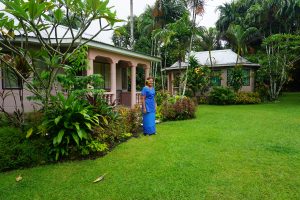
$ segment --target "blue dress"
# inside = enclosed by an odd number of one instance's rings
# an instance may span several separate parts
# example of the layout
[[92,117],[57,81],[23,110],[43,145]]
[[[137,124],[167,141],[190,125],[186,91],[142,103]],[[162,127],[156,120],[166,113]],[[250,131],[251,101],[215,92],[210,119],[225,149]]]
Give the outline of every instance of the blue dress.
[[[145,97],[145,101],[146,113],[143,113],[143,130],[144,134],[148,134],[149,135],[154,134],[156,133],[155,118],[156,109],[155,98],[155,92],[154,88],[150,88],[146,86],[142,89],[141,94],[141,95]],[[143,108],[142,108],[143,110],[145,109]]]

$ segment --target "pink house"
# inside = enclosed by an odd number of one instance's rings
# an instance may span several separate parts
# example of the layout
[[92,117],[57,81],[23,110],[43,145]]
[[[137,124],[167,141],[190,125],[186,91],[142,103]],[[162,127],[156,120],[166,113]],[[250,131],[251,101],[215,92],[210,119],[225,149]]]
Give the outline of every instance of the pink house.
[[[88,54],[89,68],[84,74],[90,75],[93,74],[101,74],[104,80],[103,88],[106,90],[104,97],[108,102],[116,102],[116,103],[132,107],[136,104],[140,103],[140,92],[136,90],[136,86],[137,68],[140,68],[144,70],[144,78],[149,77],[151,62],[161,62],[160,58],[147,55],[128,50],[103,43],[96,39],[93,40],[87,43],[88,47]],[[24,91],[25,97],[30,95],[30,93],[22,88],[20,88],[18,82],[8,85],[8,81],[14,82],[10,78],[6,76],[4,72],[0,72],[0,94],[4,94],[6,92],[12,92],[18,101],[20,91]],[[8,111],[15,111],[15,101],[13,97],[9,95],[3,102],[3,98],[0,98],[0,104],[3,104]],[[34,107],[34,103],[24,99],[25,111],[31,111]],[[29,39],[33,46],[39,44],[38,40],[33,37]],[[85,42],[90,36],[84,33],[83,38],[80,42]],[[64,39],[65,43],[67,43],[68,39]],[[130,91],[128,86],[130,83]],[[20,105],[19,101],[17,104]]]

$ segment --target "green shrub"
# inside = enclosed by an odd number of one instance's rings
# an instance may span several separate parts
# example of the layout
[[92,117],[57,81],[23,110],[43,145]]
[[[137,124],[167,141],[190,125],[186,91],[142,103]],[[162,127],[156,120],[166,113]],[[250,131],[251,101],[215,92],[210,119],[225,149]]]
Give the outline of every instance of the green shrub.
[[122,123],[125,125],[125,129],[124,132],[131,133],[135,136],[139,136],[137,135],[139,134],[142,121],[142,116],[141,109],[138,105],[133,108],[123,107],[121,106],[117,108],[117,112],[119,113],[120,117],[120,123]]
[[228,71],[228,82],[232,89],[236,92],[240,90],[242,88],[243,84],[243,76],[244,78],[242,66],[238,65],[240,66],[237,66],[233,68]]
[[[52,142],[51,149],[50,153],[55,155],[55,159],[58,160],[58,157],[69,156],[69,154],[78,153],[82,147],[87,145],[92,139],[91,134],[93,126],[100,126],[99,121],[99,117],[107,125],[107,120],[94,112],[93,107],[86,102],[78,98],[74,95],[70,95],[69,97],[65,97],[61,94],[59,94],[54,98],[56,98],[45,113],[43,117],[42,124],[37,128],[37,132]],[[32,127],[28,132],[29,137],[33,131]]]
[[109,149],[107,144],[100,141],[94,140],[90,141],[86,141],[86,145],[83,145],[79,147],[80,151],[81,151],[81,155],[88,156],[93,156],[104,155],[107,151]]
[[234,104],[235,97],[235,93],[229,88],[223,87],[214,87],[212,91],[210,92],[209,97],[209,104],[219,105],[223,105]]
[[0,171],[5,171],[18,168],[25,167],[29,167],[41,164],[47,163],[49,160],[48,154],[49,148],[49,143],[43,138],[33,138],[29,140],[25,138],[25,134],[22,134],[19,129],[8,127],[1,127],[0,130]]
[[126,133],[126,128],[124,123],[121,122],[123,121],[117,120],[115,121],[110,121],[108,125],[103,129],[99,128],[100,127],[95,127],[93,131],[93,140],[98,142],[101,143],[106,144],[107,148],[110,149],[111,149],[122,142],[123,142],[132,137],[132,134],[127,132]]
[[255,87],[255,91],[258,93],[260,98],[262,102],[265,102],[269,100],[270,98],[268,87],[268,86],[264,84],[256,83]]
[[256,104],[261,103],[261,100],[259,94],[254,92],[238,92],[237,94],[236,92],[235,103],[238,104]]
[[115,117],[113,118],[109,118],[109,123],[103,127],[94,127],[92,136],[94,141],[107,145],[108,149],[110,149],[114,147],[120,143],[125,141],[131,137],[133,136],[137,137],[140,134],[141,130],[141,110],[139,106],[136,106],[136,107],[132,109],[127,107],[121,106],[117,106],[114,111],[115,113]]
[[209,103],[208,96],[202,96],[198,97],[197,101],[199,105],[200,104],[208,104]]
[[193,118],[195,117],[196,106],[193,100],[187,97],[180,98],[176,97],[171,97],[173,98],[168,99],[162,103],[162,104],[159,110],[160,110],[161,116],[163,121],[170,120],[181,120]]
[[169,93],[169,92],[158,91],[156,94],[156,95],[155,99],[158,106],[160,106],[163,102],[165,100],[171,97]]

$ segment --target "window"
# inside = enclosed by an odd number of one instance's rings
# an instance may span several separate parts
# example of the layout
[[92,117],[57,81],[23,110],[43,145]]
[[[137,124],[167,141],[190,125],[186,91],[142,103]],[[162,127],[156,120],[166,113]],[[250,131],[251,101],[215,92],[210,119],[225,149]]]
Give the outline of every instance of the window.
[[[243,82],[243,86],[250,86],[250,69],[244,69],[242,70]],[[227,72],[227,85],[230,86],[230,81],[232,78],[232,73],[233,69],[228,69]]]
[[93,68],[94,74],[99,74],[101,75],[103,79],[103,83],[101,87],[102,88],[108,90],[111,88],[110,71],[110,65],[111,64],[107,63],[94,62],[93,64]]
[[221,86],[221,79],[220,74],[221,76],[221,70],[214,70],[212,71],[211,84],[213,86]]
[[250,86],[250,69],[243,69],[243,86]]
[[20,78],[15,74],[15,72],[8,68],[2,68],[2,89],[21,89],[22,87],[22,82]]
[[121,68],[122,72],[121,70],[122,76],[122,89],[124,90],[128,88],[128,76],[127,78],[128,75],[127,68]]

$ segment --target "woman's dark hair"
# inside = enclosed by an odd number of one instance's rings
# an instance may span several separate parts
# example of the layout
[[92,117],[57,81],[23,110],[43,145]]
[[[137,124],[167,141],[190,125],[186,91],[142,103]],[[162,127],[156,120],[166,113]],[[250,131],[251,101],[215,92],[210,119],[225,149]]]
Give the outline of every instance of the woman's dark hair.
[[152,76],[148,76],[150,77],[147,77],[145,84],[148,85],[149,84],[149,80],[152,79],[154,82],[154,78]]

